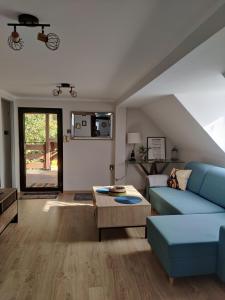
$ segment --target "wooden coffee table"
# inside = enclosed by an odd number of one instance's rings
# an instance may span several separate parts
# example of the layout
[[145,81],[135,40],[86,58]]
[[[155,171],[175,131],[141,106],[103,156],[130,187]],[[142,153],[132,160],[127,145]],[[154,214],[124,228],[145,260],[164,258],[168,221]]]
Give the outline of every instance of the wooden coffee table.
[[96,217],[97,227],[99,231],[99,241],[101,241],[101,233],[102,229],[116,228],[135,227],[145,227],[145,239],[147,234],[146,229],[146,217],[151,215],[151,206],[149,202],[131,185],[126,185],[126,194],[124,195],[137,196],[143,200],[137,204],[120,204],[114,200],[115,196],[111,196],[107,194],[103,194],[96,192],[96,188],[97,189],[101,187],[93,187],[94,196],[96,209]]

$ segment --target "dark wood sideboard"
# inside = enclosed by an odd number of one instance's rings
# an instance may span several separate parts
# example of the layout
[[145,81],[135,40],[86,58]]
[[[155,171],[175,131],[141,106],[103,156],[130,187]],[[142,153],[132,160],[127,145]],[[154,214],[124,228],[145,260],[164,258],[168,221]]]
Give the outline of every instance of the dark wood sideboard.
[[6,189],[0,189],[0,235],[10,222],[17,223],[18,221],[18,207],[17,190],[13,188],[10,188]]

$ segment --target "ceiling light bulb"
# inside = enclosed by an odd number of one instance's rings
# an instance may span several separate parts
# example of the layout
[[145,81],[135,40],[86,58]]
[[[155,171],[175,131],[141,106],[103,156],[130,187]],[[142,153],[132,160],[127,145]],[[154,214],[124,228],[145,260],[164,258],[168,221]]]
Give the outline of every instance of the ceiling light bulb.
[[54,50],[53,51],[58,49],[60,44],[60,40],[58,36],[57,35],[53,33],[49,33],[47,36],[47,41],[45,43],[47,48],[49,48],[50,50]]
[[53,96],[58,96],[59,94],[59,90],[57,89],[53,89]]
[[37,36],[37,40],[44,42],[44,43],[48,42],[48,39],[47,34],[46,36],[43,32],[39,32]]
[[24,44],[23,40],[20,38],[19,34],[15,29],[11,34],[8,39],[8,44],[11,49],[16,50],[21,50],[23,48]]
[[70,92],[71,96],[73,97],[77,97],[77,92],[75,90],[71,89]]
[[18,32],[17,31],[13,31],[11,34],[11,38],[14,43],[18,43],[20,41],[20,37]]

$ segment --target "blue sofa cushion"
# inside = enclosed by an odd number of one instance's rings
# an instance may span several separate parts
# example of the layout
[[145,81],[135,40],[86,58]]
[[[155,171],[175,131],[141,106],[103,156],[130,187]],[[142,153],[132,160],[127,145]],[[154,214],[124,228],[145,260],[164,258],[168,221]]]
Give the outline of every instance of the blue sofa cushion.
[[168,216],[155,216],[147,218],[148,240],[159,259],[169,275],[174,277],[204,274],[216,273],[217,269],[217,258],[219,234],[220,228],[223,223],[225,226],[225,213],[221,213],[217,214],[203,214]]
[[200,195],[205,198],[223,207],[225,207],[225,169],[219,167],[211,166],[206,175],[200,190]]
[[187,190],[191,191],[198,194],[200,191],[202,184],[207,172],[212,166],[207,164],[205,164],[198,162],[188,162],[190,163],[186,164],[185,169],[191,169],[192,171],[192,172],[189,178],[187,186]]
[[189,191],[183,191],[174,189],[167,187],[157,187],[155,188],[150,188],[150,201],[153,207],[159,213],[164,215],[185,214],[189,214],[220,213],[225,212],[225,209],[205,199],[200,196]]

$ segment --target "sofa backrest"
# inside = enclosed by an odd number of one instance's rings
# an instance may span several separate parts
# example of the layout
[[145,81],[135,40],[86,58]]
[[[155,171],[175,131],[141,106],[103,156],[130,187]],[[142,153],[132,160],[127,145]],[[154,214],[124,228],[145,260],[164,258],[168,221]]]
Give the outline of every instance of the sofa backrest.
[[198,162],[190,162],[186,164],[185,169],[191,169],[192,171],[191,175],[188,181],[187,189],[207,199],[208,200],[225,208],[225,168],[215,166]]
[[220,167],[212,166],[211,167],[208,171],[204,179],[200,190],[199,195],[223,207],[225,207],[225,169]]
[[211,165],[193,161],[186,164],[185,169],[189,169],[193,171],[192,172],[188,181],[187,188],[189,190],[197,194],[199,194],[202,185],[205,177],[208,171],[212,166]]

